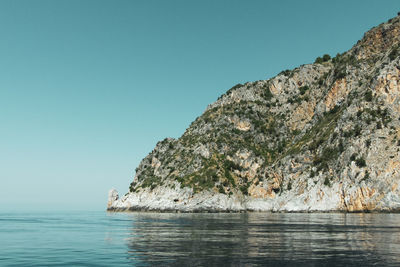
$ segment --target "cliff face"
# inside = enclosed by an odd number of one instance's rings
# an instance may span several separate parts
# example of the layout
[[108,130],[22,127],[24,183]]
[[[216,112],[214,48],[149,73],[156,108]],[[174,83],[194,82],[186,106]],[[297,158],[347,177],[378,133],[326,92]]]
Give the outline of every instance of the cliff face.
[[318,210],[367,211],[371,210],[388,211],[400,209],[400,173],[400,17],[396,17],[367,32],[362,39],[350,50],[333,58],[326,56],[317,59],[315,63],[284,71],[272,79],[236,85],[209,106],[203,114],[195,120],[179,139],[168,138],[158,143],[152,152],[144,158],[136,170],[136,175],[130,186],[130,193],[120,199],[115,191],[110,191],[108,210],[169,210],[192,211],[210,210],[217,211],[259,210],[286,211],[309,211]]

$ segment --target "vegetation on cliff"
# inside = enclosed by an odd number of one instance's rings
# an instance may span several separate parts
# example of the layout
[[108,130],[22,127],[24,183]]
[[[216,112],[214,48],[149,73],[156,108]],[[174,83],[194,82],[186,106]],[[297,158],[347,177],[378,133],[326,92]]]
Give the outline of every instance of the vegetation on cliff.
[[[178,183],[181,188],[190,187],[194,193],[206,190],[222,194],[266,199],[275,197],[286,191],[291,191],[293,195],[302,194],[312,186],[329,187],[335,184],[362,187],[376,192],[385,187],[391,188],[397,183],[398,175],[400,139],[400,33],[400,18],[396,17],[372,29],[349,51],[331,58],[328,54],[317,58],[314,64],[303,65],[292,70],[285,70],[272,79],[235,85],[215,102],[209,105],[204,113],[194,121],[179,139],[167,138],[159,142],[151,153],[144,158],[136,170],[136,174],[129,191],[136,192],[163,187],[175,187]],[[369,205],[381,196],[373,194],[359,205]],[[355,205],[353,199],[344,201],[346,205]],[[397,194],[397,185],[393,192]]]

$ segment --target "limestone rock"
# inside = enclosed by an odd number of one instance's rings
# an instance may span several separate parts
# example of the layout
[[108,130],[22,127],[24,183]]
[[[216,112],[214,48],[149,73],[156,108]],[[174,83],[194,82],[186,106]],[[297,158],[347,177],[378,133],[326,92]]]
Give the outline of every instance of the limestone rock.
[[119,196],[117,190],[113,189],[111,189],[108,194],[108,200],[107,207],[110,208],[113,206],[114,202],[118,200],[119,198]]
[[143,159],[137,168],[129,193],[120,198],[115,190],[109,191],[108,210],[149,210],[189,212],[198,211],[335,211],[361,212],[366,211],[396,211],[400,209],[400,83],[400,17],[396,17],[368,31],[362,39],[348,51],[324,62],[304,65],[294,69],[284,71],[271,79],[235,85],[204,111],[178,139],[167,138],[159,142],[151,153]]

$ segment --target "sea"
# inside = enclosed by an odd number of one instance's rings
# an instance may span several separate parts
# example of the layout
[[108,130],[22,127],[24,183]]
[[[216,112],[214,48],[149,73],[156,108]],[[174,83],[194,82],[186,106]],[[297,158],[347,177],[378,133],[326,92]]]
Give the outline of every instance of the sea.
[[118,213],[102,211],[90,212],[59,212],[0,212],[0,266],[359,266],[400,266],[400,214],[378,213],[206,213],[152,213],[146,212]]

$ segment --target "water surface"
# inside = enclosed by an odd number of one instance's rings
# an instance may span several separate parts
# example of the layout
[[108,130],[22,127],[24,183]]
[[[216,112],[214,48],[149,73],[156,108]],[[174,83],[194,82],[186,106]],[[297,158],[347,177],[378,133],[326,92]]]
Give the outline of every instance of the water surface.
[[339,265],[352,266],[374,266],[378,265],[393,266],[400,266],[400,214],[346,214],[318,213],[304,214],[288,213],[194,214],[76,212],[31,213],[0,213],[0,266],[130,266],[177,265],[204,266],[208,265],[249,266],[253,265],[276,266],[335,266]]

